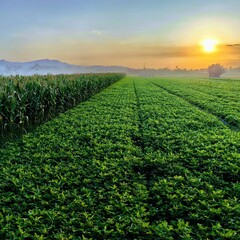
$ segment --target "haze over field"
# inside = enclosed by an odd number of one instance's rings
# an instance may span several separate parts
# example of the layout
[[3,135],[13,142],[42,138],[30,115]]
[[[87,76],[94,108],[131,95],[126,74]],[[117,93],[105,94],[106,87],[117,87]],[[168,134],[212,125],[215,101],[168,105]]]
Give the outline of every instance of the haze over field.
[[135,68],[143,68],[144,62],[148,68],[185,68],[189,69],[196,68],[207,68],[210,64],[219,63],[227,67],[240,67],[240,21],[239,14],[240,0],[217,0],[207,1],[191,0],[120,0],[50,0],[2,0],[0,10],[0,59],[11,61],[24,62],[39,59],[55,59],[75,65],[114,65]]

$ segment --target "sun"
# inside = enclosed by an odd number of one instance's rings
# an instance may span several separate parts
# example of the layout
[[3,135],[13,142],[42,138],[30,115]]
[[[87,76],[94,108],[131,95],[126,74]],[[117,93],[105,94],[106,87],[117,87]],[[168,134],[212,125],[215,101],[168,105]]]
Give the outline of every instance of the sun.
[[213,52],[216,50],[216,46],[219,42],[217,40],[213,39],[206,39],[202,41],[201,44],[203,46],[203,50],[208,53]]

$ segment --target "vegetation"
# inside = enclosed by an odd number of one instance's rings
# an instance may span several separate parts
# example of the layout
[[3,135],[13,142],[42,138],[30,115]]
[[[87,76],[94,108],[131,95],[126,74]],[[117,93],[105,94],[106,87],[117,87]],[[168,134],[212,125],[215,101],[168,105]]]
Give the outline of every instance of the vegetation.
[[216,116],[221,120],[228,124],[234,128],[240,129],[240,97],[239,93],[240,89],[240,81],[227,79],[228,80],[213,80],[201,79],[197,80],[191,79],[162,79],[156,78],[151,80],[155,84],[173,94],[185,99],[192,104],[199,107],[203,110]]
[[219,79],[220,75],[221,75],[226,72],[225,71],[224,67],[219,64],[211,64],[213,65],[209,66],[207,71],[209,75],[209,77],[218,77]]
[[104,88],[124,77],[123,74],[77,74],[73,75],[53,75],[25,77],[21,76],[11,77],[0,77],[0,134],[9,133],[15,133],[19,131],[23,131],[28,127],[35,124],[38,124],[54,116],[60,112],[63,112],[68,109],[87,99]]
[[[166,87],[166,83],[174,80],[130,78],[126,78],[113,84],[109,87],[81,104],[48,122],[40,126],[34,131],[23,136],[22,140],[7,143],[0,151],[0,193],[0,239],[173,239],[239,239],[240,231],[240,205],[239,201],[240,191],[239,178],[240,162],[240,133],[232,130],[213,115],[198,108],[184,98],[169,92],[178,82]],[[202,81],[192,79],[192,84],[200,92]],[[212,88],[216,90],[223,82],[213,82]],[[179,89],[185,83],[179,80]]]

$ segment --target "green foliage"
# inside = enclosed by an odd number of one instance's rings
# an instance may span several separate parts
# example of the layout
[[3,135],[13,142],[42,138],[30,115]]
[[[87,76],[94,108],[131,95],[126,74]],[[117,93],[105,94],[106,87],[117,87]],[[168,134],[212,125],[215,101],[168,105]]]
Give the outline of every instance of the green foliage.
[[122,74],[107,73],[109,74],[93,74],[57,75],[37,76],[25,77],[21,76],[11,77],[1,77],[0,82],[0,134],[7,133],[15,133],[19,131],[24,131],[29,126],[41,123],[62,112],[72,107],[85,100],[125,76]]
[[187,100],[189,102],[205,111],[213,114],[220,118],[234,128],[240,128],[240,93],[239,95],[240,87],[240,80],[218,80],[196,79],[162,79],[156,78],[151,80],[151,82],[175,95]]
[[239,179],[240,161],[240,134],[230,130],[215,117],[198,109],[184,100],[165,91],[147,80],[136,78],[125,78],[72,109],[40,126],[34,131],[23,136],[22,140],[7,143],[5,147],[0,149],[0,239],[155,239],[239,239],[240,231],[240,206],[239,202],[240,190]]
[[212,64],[212,65],[208,67],[207,71],[209,75],[209,77],[218,77],[219,79],[220,75],[221,75],[226,72],[225,71],[224,67],[219,64]]

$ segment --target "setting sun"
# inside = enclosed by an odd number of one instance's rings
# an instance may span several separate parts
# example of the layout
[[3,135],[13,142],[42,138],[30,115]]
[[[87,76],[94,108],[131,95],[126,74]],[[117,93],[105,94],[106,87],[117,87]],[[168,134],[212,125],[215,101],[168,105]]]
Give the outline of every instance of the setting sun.
[[206,39],[202,41],[201,45],[203,46],[203,50],[206,52],[214,52],[215,50],[215,48],[218,43],[218,41],[214,39]]

